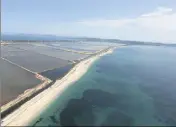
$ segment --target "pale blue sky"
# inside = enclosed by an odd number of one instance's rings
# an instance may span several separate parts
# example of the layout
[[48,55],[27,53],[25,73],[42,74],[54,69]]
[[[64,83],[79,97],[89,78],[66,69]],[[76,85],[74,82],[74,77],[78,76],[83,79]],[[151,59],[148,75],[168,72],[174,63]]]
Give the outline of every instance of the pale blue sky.
[[112,38],[116,38],[130,40],[152,41],[171,42],[176,42],[176,36],[175,38],[176,30],[176,0],[2,0],[1,23],[3,33],[22,33],[45,34],[49,34],[69,36],[84,36],[93,37]]

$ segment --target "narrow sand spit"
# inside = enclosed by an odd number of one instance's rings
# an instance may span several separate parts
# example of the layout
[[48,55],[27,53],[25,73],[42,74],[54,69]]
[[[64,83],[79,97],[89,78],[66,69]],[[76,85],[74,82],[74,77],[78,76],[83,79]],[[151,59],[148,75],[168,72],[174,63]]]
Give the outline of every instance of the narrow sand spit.
[[90,58],[82,61],[76,65],[75,66],[75,67],[71,69],[71,71],[60,80],[58,80],[49,88],[43,91],[39,94],[33,98],[29,101],[24,104],[19,108],[12,113],[10,114],[2,120],[1,121],[1,126],[28,126],[30,122],[34,119],[45,110],[45,108],[49,106],[58,96],[62,94],[62,92],[66,89],[72,84],[84,75],[95,60],[99,58],[99,57],[107,54],[112,53],[112,52],[114,48],[111,48],[107,50],[107,51],[95,56],[93,56]]

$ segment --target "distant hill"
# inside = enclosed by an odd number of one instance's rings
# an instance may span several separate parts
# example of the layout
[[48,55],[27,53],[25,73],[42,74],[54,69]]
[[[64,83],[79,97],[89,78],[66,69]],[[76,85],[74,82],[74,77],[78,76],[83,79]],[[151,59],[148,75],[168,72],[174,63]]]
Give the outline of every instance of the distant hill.
[[45,41],[49,41],[53,40],[51,41],[63,40],[74,39],[70,37],[66,37],[51,35],[47,35],[33,34],[2,34],[1,36],[1,40],[5,40],[3,41],[8,40],[15,40],[13,41],[18,40],[24,40],[39,41],[43,41],[41,40]]
[[62,36],[48,35],[32,34],[2,34],[1,36],[1,40],[8,41],[34,41],[32,42],[37,41],[82,41],[99,42],[105,42],[118,43],[130,45],[149,45],[160,46],[164,45],[165,46],[169,46],[176,47],[176,44],[170,44],[151,42],[134,41],[125,40],[113,39],[106,39],[98,38],[82,37],[70,37]]

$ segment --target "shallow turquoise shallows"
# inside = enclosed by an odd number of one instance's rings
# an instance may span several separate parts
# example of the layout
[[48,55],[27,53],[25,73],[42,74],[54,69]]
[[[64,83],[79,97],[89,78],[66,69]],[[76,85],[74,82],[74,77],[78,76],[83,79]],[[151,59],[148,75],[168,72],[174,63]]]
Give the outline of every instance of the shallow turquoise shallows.
[[96,126],[110,125],[176,125],[176,48],[171,47],[151,46],[131,46],[127,47],[119,48],[112,53],[102,57],[93,64],[88,71],[80,80],[73,84],[56,100],[36,119],[30,124],[38,126],[44,125],[47,126],[60,125],[64,126],[65,125],[98,125]]

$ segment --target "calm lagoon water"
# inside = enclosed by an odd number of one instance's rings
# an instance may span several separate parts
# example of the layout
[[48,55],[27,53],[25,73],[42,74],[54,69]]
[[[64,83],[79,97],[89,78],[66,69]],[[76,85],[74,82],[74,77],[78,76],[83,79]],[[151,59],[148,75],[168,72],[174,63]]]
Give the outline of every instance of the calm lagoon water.
[[168,47],[137,46],[132,46],[118,49],[111,54],[104,56],[95,62],[86,74],[82,78],[72,85],[48,107],[46,109],[38,118],[34,120],[31,124],[37,126],[46,125],[44,126],[69,125],[79,125],[77,126],[90,125],[100,126],[109,125],[176,125],[176,48]]
[[54,81],[57,81],[55,80],[59,79],[63,77],[73,68],[74,64],[69,64],[63,67],[58,68],[46,71],[40,73],[41,75],[46,77]]
[[57,47],[55,46],[52,47],[42,46],[38,44],[33,45],[29,44],[23,44],[25,45],[19,44],[21,45],[14,45],[13,47],[19,48],[30,51],[41,54],[43,55],[52,57],[68,61],[69,60],[76,60],[78,59],[87,57],[88,55],[76,53],[64,51],[57,49]]
[[0,86],[1,84],[0,91],[0,105],[6,104],[8,102],[16,98],[17,96],[21,94],[26,90],[34,87],[41,83],[41,81],[35,77],[35,75],[21,68],[6,61],[0,58],[0,81],[1,79]]
[[[40,50],[27,44],[23,44],[19,45],[9,46],[4,46],[0,49],[2,49],[2,57],[3,57],[11,61],[34,72],[41,72],[55,68],[57,68],[65,66],[70,62],[68,60],[64,60],[59,58],[52,57],[44,54],[38,53],[37,53],[33,50],[37,50],[35,51],[39,52]],[[24,47],[27,47],[27,50],[31,48],[32,50],[30,51],[22,50],[26,48]],[[54,55],[54,53],[56,52],[52,51]],[[18,48],[20,47],[21,49]]]

